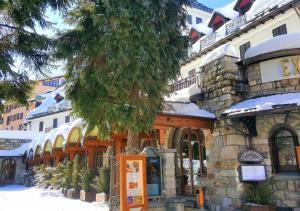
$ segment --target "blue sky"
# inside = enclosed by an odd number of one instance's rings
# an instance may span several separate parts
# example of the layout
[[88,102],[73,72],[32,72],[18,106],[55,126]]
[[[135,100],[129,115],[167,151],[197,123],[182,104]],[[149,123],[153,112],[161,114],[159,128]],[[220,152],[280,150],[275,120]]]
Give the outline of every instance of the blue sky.
[[233,1],[234,0],[198,0],[198,2],[203,4],[207,6],[212,8],[216,8],[221,7]]

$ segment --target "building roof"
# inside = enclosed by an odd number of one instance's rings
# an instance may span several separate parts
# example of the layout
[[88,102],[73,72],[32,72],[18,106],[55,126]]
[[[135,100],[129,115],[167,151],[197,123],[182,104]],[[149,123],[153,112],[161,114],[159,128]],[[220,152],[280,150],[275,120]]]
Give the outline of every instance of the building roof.
[[195,0],[191,0],[191,5],[192,7],[206,12],[211,13],[213,12],[213,9],[206,6],[200,3]]
[[161,112],[162,114],[171,115],[183,116],[196,117],[213,119],[217,118],[215,116],[215,115],[205,110],[199,108],[196,104],[187,102],[165,102],[163,111]]
[[[299,2],[299,0],[255,0],[252,5],[249,11],[245,14],[241,16],[238,15],[238,12],[234,11],[234,7],[236,2],[236,0],[221,8],[217,8],[212,15],[212,18],[216,12],[220,14],[225,17],[232,20],[230,20],[214,32],[200,38],[199,42],[194,43],[193,48],[199,49],[198,53],[193,55],[185,61],[184,60],[183,65],[225,43],[227,38],[231,40],[235,37],[237,37],[244,32],[251,30],[247,28],[255,27],[265,22],[261,20],[269,16],[272,18],[277,15],[282,13],[281,8],[289,9],[288,5],[294,2]],[[198,47],[194,47],[194,45],[201,45]]]
[[[71,105],[69,101],[65,99],[65,89],[64,91],[65,86],[63,85],[51,92],[46,93],[40,96],[43,99],[41,105],[29,112],[29,113],[26,118],[27,119],[31,119],[55,113],[60,112],[71,109]],[[64,98],[62,100],[58,102],[56,99],[56,97],[58,94]]]
[[25,155],[26,152],[28,152],[29,147],[31,143],[26,143],[22,144],[20,147],[10,150],[0,150],[0,157],[17,157]]
[[273,111],[277,109],[288,108],[292,108],[299,107],[300,105],[300,93],[288,93],[284,94],[276,94],[268,96],[254,98],[252,99],[248,99],[237,104],[229,108],[223,112],[223,115],[228,117],[233,116],[247,116],[254,115],[259,112]]
[[245,55],[245,59],[247,59],[258,56],[264,54],[283,50],[296,49],[300,49],[300,33],[290,33],[292,34],[287,34],[274,37],[266,41],[254,46],[247,50]]
[[31,131],[13,130],[0,130],[0,139],[5,140],[31,140],[38,136],[39,136],[44,133],[33,132]]

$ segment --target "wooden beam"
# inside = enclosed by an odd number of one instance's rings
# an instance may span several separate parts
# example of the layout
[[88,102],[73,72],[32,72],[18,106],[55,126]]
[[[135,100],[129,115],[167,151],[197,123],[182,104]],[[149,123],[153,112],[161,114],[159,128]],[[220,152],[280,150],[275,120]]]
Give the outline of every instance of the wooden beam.
[[214,120],[213,119],[203,118],[199,118],[195,117],[168,115],[162,114],[158,114],[153,124],[153,126],[154,128],[163,126],[166,127],[185,128],[191,128],[198,129],[202,128],[213,129],[214,124]]
[[164,129],[160,129],[159,132],[159,139],[160,145],[164,145],[165,144],[165,140],[166,130]]
[[100,146],[98,147],[105,146],[112,146],[113,144],[113,142],[112,141],[108,141],[94,140],[86,140],[84,144],[85,147],[91,147],[96,146],[94,147]]

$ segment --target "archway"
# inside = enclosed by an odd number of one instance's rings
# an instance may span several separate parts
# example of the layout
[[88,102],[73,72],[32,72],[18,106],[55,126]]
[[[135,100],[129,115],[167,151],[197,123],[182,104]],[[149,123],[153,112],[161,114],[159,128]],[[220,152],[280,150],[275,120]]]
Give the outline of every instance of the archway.
[[185,129],[179,129],[175,135],[177,136],[177,140],[174,140],[174,147],[177,151],[177,169],[176,173],[178,184],[177,189],[179,194],[188,195],[192,195],[196,194],[197,188],[201,187],[200,186],[200,181],[202,176],[206,175],[207,169],[206,155],[206,151],[204,139],[204,136],[201,130]]
[[281,127],[276,127],[276,129],[272,132],[271,139],[272,158],[273,164],[273,168],[275,172],[297,172],[298,170],[297,157],[295,149],[295,147],[299,145],[297,136],[295,132],[290,128],[287,126],[279,126]]
[[7,159],[3,161],[2,160],[1,169],[0,180],[0,184],[9,184],[14,182],[16,170],[16,161],[12,159]]

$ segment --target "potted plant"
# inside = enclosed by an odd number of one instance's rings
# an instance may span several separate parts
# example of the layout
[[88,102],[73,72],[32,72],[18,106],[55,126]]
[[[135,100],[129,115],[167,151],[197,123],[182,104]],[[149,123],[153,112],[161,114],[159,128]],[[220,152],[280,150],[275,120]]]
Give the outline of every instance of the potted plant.
[[246,199],[247,203],[244,206],[243,210],[248,211],[272,211],[276,209],[271,205],[271,196],[272,196],[270,184],[269,184],[265,182],[263,183],[254,183],[247,185],[246,190]]
[[108,195],[110,187],[110,170],[108,167],[104,166],[103,166],[98,169],[98,174],[94,179],[92,186],[96,191],[97,192],[96,197],[96,201],[99,202],[106,202],[108,199]]
[[65,189],[66,189],[66,193],[65,196],[71,198],[69,192],[70,188],[71,190],[72,173],[73,169],[73,165],[72,161],[67,160],[69,161],[66,162],[66,166],[63,182],[62,184]]
[[68,192],[68,197],[76,199],[79,199],[80,197],[80,169],[79,156],[77,153],[73,161],[73,168],[71,182],[71,187],[72,187]]
[[90,169],[83,169],[82,173],[81,174],[81,186],[82,190],[80,192],[80,200],[90,202],[95,201],[96,197],[96,193],[93,189],[91,184],[92,184],[94,176],[94,174],[92,170]]

